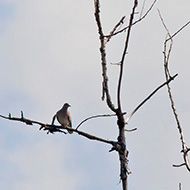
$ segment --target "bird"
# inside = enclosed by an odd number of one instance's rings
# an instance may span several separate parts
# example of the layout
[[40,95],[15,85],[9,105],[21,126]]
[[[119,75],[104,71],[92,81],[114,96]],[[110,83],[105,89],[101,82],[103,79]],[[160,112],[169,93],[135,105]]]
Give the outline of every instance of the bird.
[[[57,111],[56,115],[55,115],[57,119],[58,122],[64,127],[68,127],[72,128],[71,118],[70,113],[68,110],[69,107],[72,107],[67,103],[65,103],[59,111]],[[72,131],[68,129],[67,128],[68,132],[68,133],[72,134],[74,132]]]

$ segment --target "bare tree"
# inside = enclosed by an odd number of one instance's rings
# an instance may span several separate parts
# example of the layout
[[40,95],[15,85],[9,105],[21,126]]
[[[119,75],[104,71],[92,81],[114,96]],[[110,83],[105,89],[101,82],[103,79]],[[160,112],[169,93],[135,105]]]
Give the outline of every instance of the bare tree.
[[[123,29],[119,29],[125,22],[125,16],[121,17],[118,23],[116,24],[108,35],[105,35],[103,29],[103,24],[101,20],[100,12],[100,4],[99,0],[94,0],[94,6],[95,10],[94,14],[97,26],[99,37],[100,43],[100,47],[102,83],[102,100],[106,102],[108,109],[112,111],[112,114],[95,115],[87,118],[82,121],[74,128],[70,128],[66,126],[59,126],[52,123],[48,124],[33,120],[25,118],[23,112],[21,112],[21,117],[12,117],[11,113],[9,116],[0,115],[2,118],[11,120],[16,121],[22,122],[28,125],[32,125],[35,124],[40,126],[39,130],[43,129],[49,133],[55,133],[57,132],[65,134],[67,133],[64,131],[68,129],[88,139],[97,141],[111,145],[110,151],[117,151],[120,163],[120,177],[122,184],[122,190],[128,190],[128,176],[131,172],[128,165],[128,154],[129,152],[126,145],[126,137],[125,135],[127,131],[133,131],[137,129],[135,128],[130,130],[126,129],[126,125],[134,114],[156,93],[163,87],[167,86],[172,109],[177,125],[180,136],[182,147],[182,151],[184,159],[184,163],[179,165],[174,165],[175,167],[179,167],[185,165],[189,172],[190,171],[190,167],[188,159],[188,153],[190,149],[186,146],[182,129],[174,103],[173,97],[171,91],[170,82],[174,80],[177,76],[177,74],[171,75],[169,69],[169,60],[172,48],[173,42],[173,38],[184,28],[189,24],[189,22],[182,27],[176,32],[172,36],[170,33],[164,22],[164,21],[159,11],[160,18],[165,29],[166,29],[167,35],[164,44],[164,48],[163,52],[164,58],[164,65],[166,81],[165,81],[153,90],[132,112],[127,118],[124,117],[126,113],[122,107],[121,94],[121,90],[123,75],[124,65],[126,61],[126,58],[133,26],[141,21],[146,18],[149,12],[151,11],[157,0],[154,0],[153,2],[145,14],[140,13],[140,19],[135,20],[136,13],[137,15],[136,9],[138,5],[138,0],[134,0],[129,19],[127,26],[124,26]],[[108,82],[109,80],[109,74],[107,71],[107,65],[106,46],[112,38],[116,36],[123,32],[126,32],[123,51],[120,61],[116,64],[119,68],[119,76],[116,88],[117,99],[116,104],[112,101]],[[115,125],[117,126],[119,133],[117,140],[107,140],[107,139],[98,137],[80,130],[79,129],[82,124],[88,120],[100,117],[111,117],[113,116],[117,118],[117,122]],[[167,45],[169,42],[169,50]],[[181,183],[179,188],[181,189]]]

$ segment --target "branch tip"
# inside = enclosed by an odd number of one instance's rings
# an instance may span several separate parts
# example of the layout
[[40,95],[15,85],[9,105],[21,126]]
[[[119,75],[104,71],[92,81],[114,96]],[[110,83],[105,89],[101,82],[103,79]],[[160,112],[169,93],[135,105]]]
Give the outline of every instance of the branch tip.
[[24,118],[23,113],[23,111],[21,111],[21,118],[23,119]]
[[134,128],[132,129],[125,129],[125,131],[130,132],[136,131],[137,129],[138,128]]

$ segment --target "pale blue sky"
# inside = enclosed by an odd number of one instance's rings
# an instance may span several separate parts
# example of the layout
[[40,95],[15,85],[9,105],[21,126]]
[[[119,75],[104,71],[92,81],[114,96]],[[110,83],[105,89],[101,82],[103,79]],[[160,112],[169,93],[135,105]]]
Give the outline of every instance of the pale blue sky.
[[[51,122],[52,117],[57,110],[61,108],[64,102],[68,102],[72,105],[70,109],[74,127],[86,117],[97,114],[110,113],[105,104],[101,99],[101,71],[98,36],[94,16],[93,1],[85,0],[81,1],[49,0],[40,0],[36,1],[26,0],[0,0],[0,62],[1,66],[0,77],[0,108],[0,114],[19,116],[22,109],[26,117],[47,123]],[[38,126],[26,126],[22,123],[7,121],[0,118],[0,185],[3,190],[38,190],[43,189],[50,190],[54,189],[59,190],[65,189],[74,190],[100,190],[109,189],[120,190],[119,177],[119,164],[116,152],[109,153],[109,146],[96,142],[92,142],[76,135],[48,135],[42,131],[38,131]],[[178,183],[181,182],[183,190],[190,188],[189,174],[185,168],[172,168],[172,164],[178,164],[182,163],[181,147],[175,122],[171,111],[166,88],[156,94],[129,122],[128,128],[138,127],[138,131],[127,134],[127,145],[129,152],[129,166],[133,173],[129,177],[129,189],[136,190],[140,189],[169,190],[178,189]],[[147,18],[133,28],[125,68],[125,74],[122,87],[122,103],[124,111],[129,113],[156,87],[164,81],[163,66],[163,42],[165,38],[165,31],[160,20],[156,9],[159,8],[172,34],[190,19],[190,2],[186,0],[182,1],[172,0],[159,0]],[[170,65],[172,74],[179,73],[179,75],[172,84],[176,105],[184,130],[186,141],[190,147],[189,110],[190,103],[189,74],[190,47],[189,26],[175,38],[172,52]],[[105,33],[108,33],[123,15],[129,16],[132,4],[130,0],[124,1],[104,0],[101,4],[101,14]],[[87,122],[80,129],[107,139],[117,139],[116,118],[104,118]],[[108,63],[117,63],[120,59],[125,33],[111,40],[107,47]],[[113,101],[115,99],[115,87],[118,76],[118,67],[109,65],[108,70],[110,77],[109,83]],[[152,1],[147,0],[145,6],[146,11]],[[138,11],[141,11],[142,1],[139,1]]]

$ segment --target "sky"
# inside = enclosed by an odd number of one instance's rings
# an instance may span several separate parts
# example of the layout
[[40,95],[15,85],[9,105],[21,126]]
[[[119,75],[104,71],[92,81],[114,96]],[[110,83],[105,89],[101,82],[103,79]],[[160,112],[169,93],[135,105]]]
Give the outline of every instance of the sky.
[[[11,114],[18,118],[22,110],[25,117],[46,123],[50,123],[54,114],[60,109],[65,102],[71,104],[70,110],[74,127],[87,117],[98,114],[110,114],[111,112],[101,98],[101,85],[102,79],[99,49],[100,45],[94,15],[94,8],[93,1],[40,0],[36,1],[26,0],[0,0],[0,91],[0,114],[5,115]],[[119,175],[119,164],[117,152],[109,152],[111,146],[98,142],[93,142],[75,134],[70,135],[56,134],[52,135],[40,130],[38,126],[27,126],[22,123],[10,121],[0,118],[0,185],[4,190],[56,189],[83,190],[108,189],[121,190]],[[129,122],[126,127],[130,129],[137,126],[137,131],[126,134],[127,149],[129,150],[129,166],[132,172],[128,177],[129,189],[156,190],[169,190],[178,189],[178,184],[182,182],[182,190],[190,189],[189,174],[185,167],[173,168],[171,164],[179,164],[183,163],[178,131],[171,109],[166,88],[163,88],[140,109]],[[138,104],[165,80],[163,66],[163,43],[166,36],[166,32],[160,20],[157,9],[159,9],[169,30],[173,33],[190,20],[190,2],[186,0],[181,1],[173,0],[159,0],[146,18],[141,22],[133,27],[126,59],[122,87],[122,107],[129,115]],[[176,106],[184,133],[187,146],[190,146],[190,129],[188,125],[189,121],[190,110],[189,65],[190,56],[189,52],[190,46],[190,25],[174,38],[174,43],[170,60],[170,68],[172,75],[178,73],[178,77],[171,84]],[[125,1],[103,0],[100,7],[104,33],[108,34],[124,14],[128,20],[131,11],[132,1]],[[107,57],[110,91],[114,104],[116,97],[116,88],[118,77],[118,66],[109,64],[120,62],[126,34],[125,32],[111,39],[107,46]],[[116,140],[118,135],[115,117],[94,119],[83,124],[80,129],[91,134],[110,140]],[[144,2],[139,0],[139,5],[134,19],[138,19]],[[146,0],[143,13],[150,7],[152,0]]]

